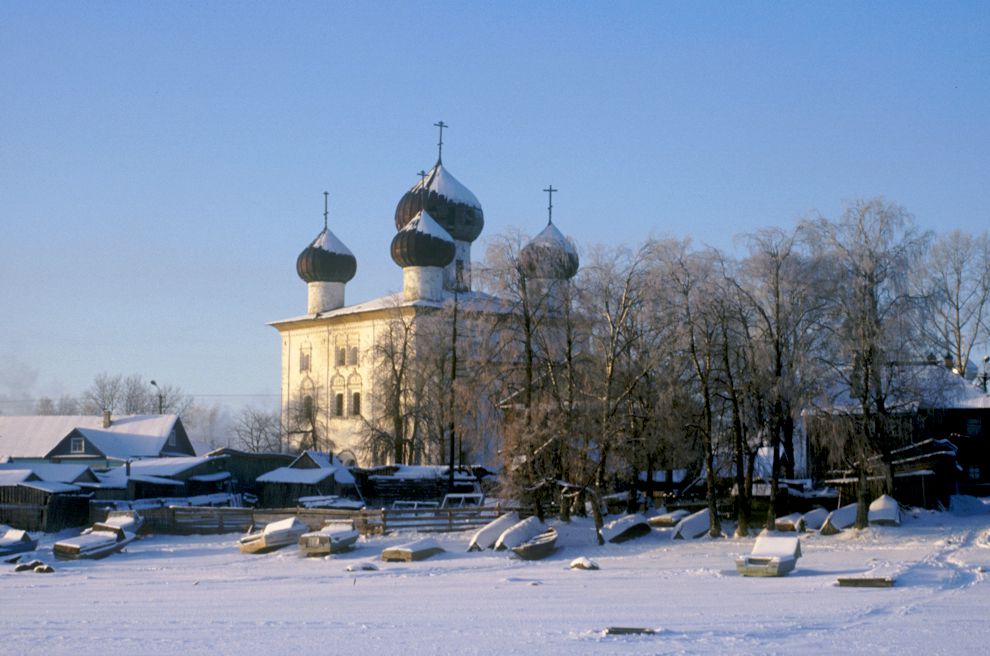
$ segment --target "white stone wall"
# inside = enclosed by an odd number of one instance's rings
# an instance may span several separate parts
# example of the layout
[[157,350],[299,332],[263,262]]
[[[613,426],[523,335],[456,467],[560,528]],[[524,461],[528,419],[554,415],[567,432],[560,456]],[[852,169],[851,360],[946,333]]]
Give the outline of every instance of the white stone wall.
[[345,302],[345,284],[338,282],[312,282],[307,284],[308,298],[308,314],[314,314],[329,311],[343,307]]
[[[334,442],[336,452],[350,450],[360,459],[360,444],[366,427],[362,418],[374,417],[374,366],[372,352],[379,321],[369,318],[355,317],[351,320],[325,320],[317,319],[300,326],[282,331],[282,359],[281,410],[283,425],[290,426],[290,408],[300,405],[306,393],[313,396],[319,424]],[[360,415],[353,415],[353,392],[360,392]],[[336,416],[336,394],[343,394],[343,416]],[[297,434],[288,436],[295,447],[305,436]],[[343,364],[339,364],[338,349],[343,349]]]
[[444,270],[439,267],[403,267],[403,296],[406,301],[425,300],[441,301],[443,294],[443,284]]

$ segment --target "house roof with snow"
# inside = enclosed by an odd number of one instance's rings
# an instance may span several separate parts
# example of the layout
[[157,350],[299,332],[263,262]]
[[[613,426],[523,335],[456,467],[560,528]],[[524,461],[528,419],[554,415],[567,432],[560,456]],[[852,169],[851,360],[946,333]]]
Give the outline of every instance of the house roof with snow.
[[289,466],[279,468],[261,475],[257,478],[258,482],[294,484],[318,484],[332,477],[339,484],[354,484],[355,480],[350,472],[336,457],[329,454],[311,450],[307,450],[300,454]]
[[116,467],[103,475],[102,480],[111,487],[126,485],[127,479],[148,482],[164,482],[168,484],[183,484],[181,479],[190,478],[197,478],[197,475],[185,476],[191,472],[203,472],[199,475],[210,476],[221,472],[208,472],[209,464],[225,460],[227,456],[190,456],[188,457],[170,457],[139,460],[134,460],[126,467]]
[[15,463],[0,464],[0,472],[19,469],[26,469],[35,473],[40,480],[50,482],[71,484],[76,483],[96,483],[98,479],[90,467],[84,464],[71,464],[41,463],[23,463],[13,462]]
[[[195,455],[178,415],[132,415],[111,418],[110,425],[104,427],[104,417],[83,415],[49,416],[30,416],[0,416],[0,454],[14,458],[87,457],[136,457],[174,453],[178,455]],[[92,452],[72,453],[72,445],[68,438],[75,431],[79,431],[78,437],[92,437],[95,448]],[[98,447],[101,443],[106,451]]]
[[[886,399],[887,407],[896,412],[914,412],[920,409],[956,410],[969,409],[990,409],[990,396],[979,387],[943,366],[928,364],[907,364],[885,368],[882,383],[889,393]],[[855,413],[859,411],[859,402],[844,383],[832,387],[828,392],[828,397],[822,410]]]
[[8,487],[15,486],[28,481],[37,481],[41,479],[29,469],[11,469],[0,470],[0,487]]

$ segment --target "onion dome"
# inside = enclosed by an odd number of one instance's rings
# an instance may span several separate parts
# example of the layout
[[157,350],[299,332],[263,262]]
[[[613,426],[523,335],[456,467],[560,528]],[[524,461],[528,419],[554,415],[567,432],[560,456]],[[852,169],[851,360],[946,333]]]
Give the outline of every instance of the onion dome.
[[553,223],[549,222],[544,230],[523,247],[519,255],[519,269],[525,276],[535,279],[551,279],[564,280],[572,278],[577,272],[579,265],[578,253],[572,241],[564,236]]
[[400,267],[444,267],[452,262],[455,252],[454,243],[449,233],[426,211],[420,210],[396,235],[391,242],[391,257]]
[[449,234],[454,240],[472,242],[480,235],[484,225],[483,213],[480,203],[471,191],[454,178],[439,161],[422,180],[405,193],[398,203],[395,214],[396,227],[401,230],[414,218],[421,209],[425,209]]
[[330,231],[325,227],[311,244],[298,255],[296,266],[298,275],[307,283],[318,282],[332,282],[345,283],[351,280],[356,272],[356,259],[349,249]]

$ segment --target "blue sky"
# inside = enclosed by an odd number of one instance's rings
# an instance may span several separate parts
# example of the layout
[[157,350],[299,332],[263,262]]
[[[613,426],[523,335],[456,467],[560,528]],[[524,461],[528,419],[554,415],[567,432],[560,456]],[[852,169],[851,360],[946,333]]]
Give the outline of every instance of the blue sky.
[[277,403],[280,339],[265,322],[305,313],[307,289],[294,273],[295,258],[322,227],[323,190],[331,194],[331,228],[356,254],[359,272],[346,290],[349,303],[401,288],[401,272],[388,256],[395,203],[435,159],[435,121],[446,121],[444,164],[482,201],[487,225],[473,252],[478,259],[485,238],[512,227],[535,233],[546,221],[544,186],[555,185],[554,222],[580,244],[637,244],[652,235],[672,235],[731,249],[732,236],[769,225],[788,226],[815,209],[834,218],[849,199],[882,195],[907,207],[923,228],[985,230],[990,195],[990,3],[369,2],[292,2],[44,3],[9,1],[0,5],[0,409],[11,414],[10,398],[79,393],[99,372],[134,373],[177,385],[206,402],[240,402],[252,395]]

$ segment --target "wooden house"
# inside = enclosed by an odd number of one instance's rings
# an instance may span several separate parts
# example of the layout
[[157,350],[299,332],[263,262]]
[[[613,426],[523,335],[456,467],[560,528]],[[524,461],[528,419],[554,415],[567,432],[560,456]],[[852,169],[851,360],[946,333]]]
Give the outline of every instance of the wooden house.
[[355,480],[348,469],[337,459],[327,454],[306,450],[287,466],[277,468],[258,477],[257,482],[261,487],[260,504],[265,507],[288,507],[296,505],[300,497],[315,496],[336,496],[360,498],[360,494],[355,484]]

